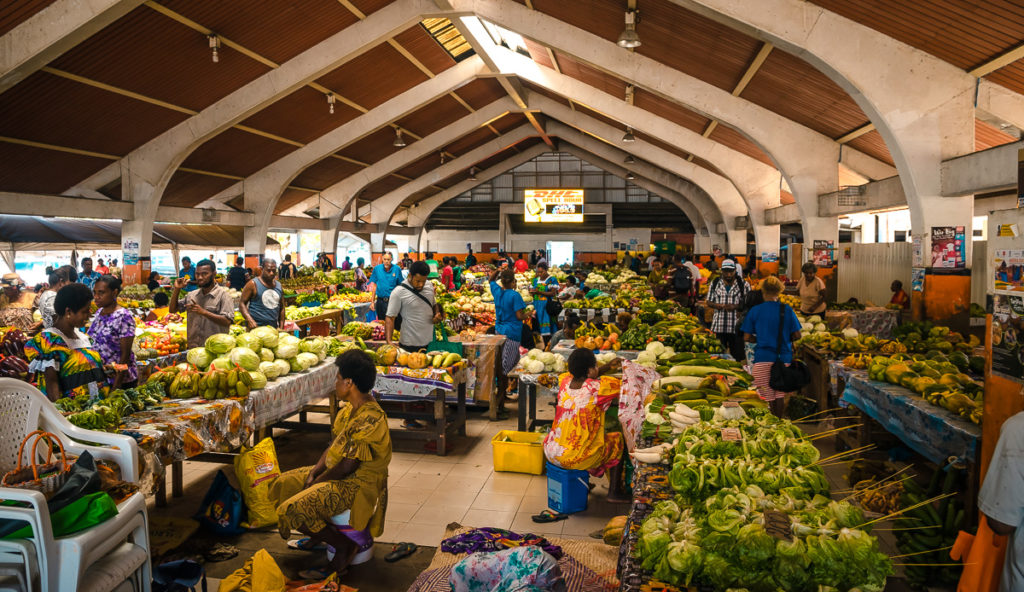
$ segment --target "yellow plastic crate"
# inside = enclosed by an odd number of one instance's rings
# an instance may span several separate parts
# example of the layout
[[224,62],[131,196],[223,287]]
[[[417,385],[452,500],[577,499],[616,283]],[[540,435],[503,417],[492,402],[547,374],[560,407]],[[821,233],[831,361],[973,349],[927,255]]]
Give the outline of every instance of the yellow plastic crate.
[[[544,472],[545,459],[542,444],[545,435],[540,433],[505,430],[497,433],[492,439],[493,463],[495,471],[512,472],[540,475]],[[511,441],[504,441],[506,438]]]

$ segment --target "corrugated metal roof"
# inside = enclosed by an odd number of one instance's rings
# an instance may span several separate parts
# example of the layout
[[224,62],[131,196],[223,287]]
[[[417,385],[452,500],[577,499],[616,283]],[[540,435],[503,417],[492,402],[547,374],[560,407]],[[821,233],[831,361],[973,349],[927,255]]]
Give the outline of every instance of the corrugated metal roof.
[[624,98],[626,86],[625,82],[591,65],[560,52],[556,52],[556,57],[564,74],[586,83],[614,96]]
[[455,65],[455,61],[431,36],[423,27],[417,24],[417,25],[395,36],[394,40],[410,53],[420,62],[436,75]]
[[494,139],[494,135],[488,128],[479,128],[474,131],[450,143],[446,147],[446,151],[457,156],[460,156],[470,151],[480,145]]
[[286,189],[280,197],[274,209],[274,213],[278,214],[314,195],[309,192],[293,189]]
[[109,165],[111,161],[107,159],[56,151],[4,142],[0,142],[0,190],[14,192],[49,194],[58,194],[83,179]]
[[360,192],[358,196],[360,200],[373,200],[386,194],[406,184],[408,182],[395,176],[386,176],[368,185]]
[[975,119],[975,150],[983,150],[1018,141],[1018,139],[979,119]]
[[368,15],[379,10],[392,3],[393,0],[350,0],[350,3],[363,13],[363,14]]
[[[121,221],[91,220],[67,218],[51,218],[9,215],[0,218],[0,241],[14,243],[24,250],[36,246],[52,248],[76,245],[121,245]],[[208,224],[201,225],[158,223],[154,225],[154,234],[152,240],[154,246],[169,246],[174,243],[183,246],[216,247],[243,246],[243,228],[239,226]],[[278,245],[277,241],[268,237],[267,245]]]
[[358,165],[336,158],[330,157],[321,160],[307,168],[292,181],[294,185],[322,190],[342,180],[363,168]]
[[492,78],[479,78],[459,88],[456,93],[475,110],[478,110],[498,99],[507,96],[499,82]]
[[753,142],[744,135],[733,128],[719,122],[708,138],[715,141],[775,168],[775,166],[770,157]]
[[[395,132],[393,128],[386,126],[375,131],[363,138],[346,146],[337,153],[368,164],[372,164],[400,149],[393,146],[393,142],[395,138]],[[405,134],[404,139],[407,145],[411,145],[416,139]]]
[[690,130],[699,134],[703,133],[710,120],[706,117],[689,109],[678,103],[667,100],[655,94],[637,88],[634,93],[634,105],[651,112]]
[[4,35],[14,28],[51,4],[57,0],[6,0],[0,4],[0,35]]
[[501,133],[505,133],[522,125],[528,121],[523,113],[509,113],[491,123],[493,124],[491,125]]

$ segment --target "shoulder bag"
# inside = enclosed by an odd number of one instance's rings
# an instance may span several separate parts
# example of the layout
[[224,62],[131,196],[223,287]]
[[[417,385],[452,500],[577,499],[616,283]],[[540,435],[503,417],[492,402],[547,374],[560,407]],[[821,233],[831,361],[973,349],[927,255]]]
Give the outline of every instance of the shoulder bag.
[[785,317],[784,313],[789,306],[780,302],[780,308],[778,338],[776,346],[777,352],[777,358],[771,367],[769,385],[774,390],[786,393],[798,391],[810,382],[810,374],[805,364],[801,361],[794,358],[788,367],[781,359],[783,332]]
[[[546,311],[552,321],[557,321],[558,316],[563,311],[563,306],[557,295],[557,289],[556,294],[548,297],[545,306]],[[549,288],[551,283],[545,280],[545,288]]]

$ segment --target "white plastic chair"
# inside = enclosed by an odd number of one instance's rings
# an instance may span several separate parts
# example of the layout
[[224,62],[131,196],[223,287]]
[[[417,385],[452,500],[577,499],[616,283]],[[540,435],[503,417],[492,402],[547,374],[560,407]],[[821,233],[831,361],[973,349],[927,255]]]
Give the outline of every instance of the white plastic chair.
[[[101,524],[66,537],[54,538],[45,497],[42,493],[23,489],[0,487],[0,499],[25,502],[28,508],[0,506],[0,518],[12,518],[28,522],[33,528],[33,537],[19,541],[0,541],[0,564],[19,553],[35,553],[34,562],[26,560],[24,568],[31,589],[46,592],[108,592],[128,582],[133,590],[149,592],[152,581],[146,507],[144,494],[136,493],[118,505],[119,514]],[[129,436],[81,429],[67,421],[41,392],[28,383],[8,378],[0,378],[0,469],[5,474],[16,466],[19,446],[25,435],[38,428],[57,434],[68,454],[80,454],[88,449],[95,459],[113,462],[120,467],[122,480],[133,482],[138,480],[137,443]],[[38,589],[30,584],[38,580]]]

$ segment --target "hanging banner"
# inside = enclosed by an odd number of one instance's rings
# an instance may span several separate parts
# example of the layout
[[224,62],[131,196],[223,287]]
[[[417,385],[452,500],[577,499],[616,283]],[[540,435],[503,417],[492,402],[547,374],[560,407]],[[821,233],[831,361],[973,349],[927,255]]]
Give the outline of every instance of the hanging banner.
[[1024,296],[1008,295],[996,295],[991,298],[993,303],[991,336],[992,352],[992,373],[1017,382],[1024,382],[1024,348],[1020,342],[1024,334]]
[[925,268],[912,268],[912,276],[911,281],[912,291],[918,292],[922,292],[925,278]]
[[965,227],[960,226],[931,227],[931,263],[933,268],[956,269],[963,269],[965,265]]
[[1024,291],[1024,249],[993,249],[992,264],[994,282],[992,287],[993,291],[1011,291],[1020,292]]
[[833,262],[834,241],[830,240],[813,240],[812,259],[816,267],[830,267]]

